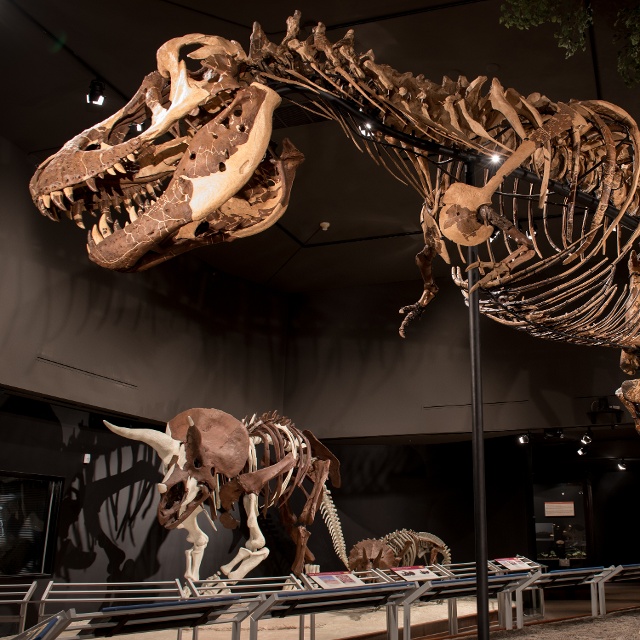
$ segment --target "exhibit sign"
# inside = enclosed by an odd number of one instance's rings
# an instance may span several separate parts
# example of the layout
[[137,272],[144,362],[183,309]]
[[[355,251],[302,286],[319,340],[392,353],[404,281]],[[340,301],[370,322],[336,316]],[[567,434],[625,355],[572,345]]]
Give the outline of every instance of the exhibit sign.
[[519,571],[523,570],[530,571],[532,567],[521,559],[516,557],[509,558],[499,558],[494,561],[499,564],[503,567],[509,570]]
[[405,567],[393,567],[391,570],[405,580],[410,581],[423,581],[437,579],[443,577],[424,566],[407,566]]
[[343,588],[348,587],[363,586],[365,583],[354,574],[347,571],[339,571],[337,572],[331,572],[313,573],[307,574],[316,584],[322,588],[326,589]]
[[575,517],[575,503],[572,501],[562,501],[560,502],[544,502],[544,515],[547,517]]

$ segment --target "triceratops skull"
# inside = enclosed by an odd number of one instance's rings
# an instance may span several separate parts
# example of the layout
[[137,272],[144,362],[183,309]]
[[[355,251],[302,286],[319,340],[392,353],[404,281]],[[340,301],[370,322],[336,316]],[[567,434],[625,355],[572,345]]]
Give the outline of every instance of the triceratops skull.
[[240,474],[247,464],[250,442],[248,433],[244,424],[225,412],[214,409],[190,409],[179,414],[168,422],[166,434],[150,429],[129,429],[116,426],[105,421],[105,425],[114,432],[125,437],[144,442],[154,448],[162,459],[168,472],[158,486],[161,496],[158,512],[158,520],[166,529],[173,529],[179,525],[208,499],[213,518],[216,514],[216,501],[221,483]]
[[[272,116],[281,99],[275,92],[242,72],[246,56],[239,44],[218,37],[193,34],[168,41],[157,51],[158,70],[149,74],[128,104],[112,116],[76,136],[39,166],[30,183],[31,194],[40,212],[57,221],[62,210],[83,229],[92,215],[99,220],[88,234],[88,257],[101,266],[122,271],[139,271],[196,247],[251,235],[271,225],[285,212],[296,167],[304,158],[287,139],[283,143],[282,154],[277,158],[269,148]],[[200,61],[200,68],[191,73],[180,54],[183,46],[197,47],[187,57]]]

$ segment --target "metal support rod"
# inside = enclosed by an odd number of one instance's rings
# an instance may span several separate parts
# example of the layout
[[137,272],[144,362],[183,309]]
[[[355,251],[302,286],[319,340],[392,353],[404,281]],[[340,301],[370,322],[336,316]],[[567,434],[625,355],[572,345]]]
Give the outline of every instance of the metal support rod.
[[[471,390],[472,442],[474,497],[475,556],[476,562],[478,640],[489,640],[488,556],[486,517],[485,468],[484,450],[483,411],[479,317],[479,290],[471,291],[478,280],[478,270],[474,268],[468,271],[469,301],[469,318]],[[474,184],[474,165],[469,162],[466,166],[466,184]],[[478,260],[478,247],[468,247],[468,264],[472,264]]]

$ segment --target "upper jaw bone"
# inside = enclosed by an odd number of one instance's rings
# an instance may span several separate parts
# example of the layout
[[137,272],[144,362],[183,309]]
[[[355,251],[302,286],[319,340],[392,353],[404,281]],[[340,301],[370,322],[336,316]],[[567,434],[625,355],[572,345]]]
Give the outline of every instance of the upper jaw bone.
[[[143,256],[185,224],[202,219],[217,209],[241,189],[253,174],[265,153],[269,144],[273,112],[280,102],[280,98],[274,91],[258,83],[253,83],[250,87],[238,91],[235,99],[227,109],[230,113],[236,104],[242,103],[244,110],[255,109],[246,141],[230,150],[229,156],[224,162],[224,170],[219,170],[217,166],[203,170],[202,165],[191,159],[189,149],[183,156],[165,193],[141,216],[127,227],[127,233],[115,235],[98,244],[89,237],[89,256],[96,263],[107,268],[124,271],[131,270]],[[216,123],[211,123],[202,127],[191,142],[191,147],[195,147],[200,139],[205,140],[207,145],[214,144],[208,128]]]

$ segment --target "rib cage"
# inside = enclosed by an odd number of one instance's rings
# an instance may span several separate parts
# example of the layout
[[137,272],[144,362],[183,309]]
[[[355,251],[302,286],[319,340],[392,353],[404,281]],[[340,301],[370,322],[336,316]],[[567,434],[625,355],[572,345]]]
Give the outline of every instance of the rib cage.
[[[578,115],[569,129],[544,142],[521,168],[504,182],[492,201],[492,208],[530,237],[536,256],[510,270],[515,243],[504,236],[500,248],[487,241],[479,253],[485,271],[508,268],[507,272],[481,283],[481,313],[539,337],[586,344],[636,349],[640,340],[637,294],[626,283],[628,274],[624,264],[640,232],[637,226],[640,134],[634,120],[620,108],[602,101],[572,101],[569,106]],[[486,170],[478,183],[485,183],[492,176],[487,160],[495,154],[504,161],[532,134],[556,115],[560,106],[537,92],[525,97],[513,89],[504,89],[496,78],[485,92],[486,77],[452,80],[445,77],[441,84],[376,63],[373,53],[357,54],[352,30],[334,44],[326,38],[325,27],[320,23],[306,40],[298,40],[300,16],[298,12],[288,20],[287,34],[280,45],[272,44],[258,25],[254,28],[247,70],[260,81],[304,91],[306,101],[302,106],[337,122],[354,144],[401,181],[413,187],[424,198],[427,215],[436,220],[449,185],[464,179],[464,164],[470,160]],[[453,280],[464,290],[469,286],[459,267],[454,267]],[[447,148],[447,155],[437,152],[437,144]],[[466,263],[458,245],[459,265]],[[427,242],[428,224],[422,222]]]
[[433,548],[436,549],[442,557],[439,564],[449,564],[451,561],[451,552],[447,545],[438,537],[430,533],[424,532],[416,532],[411,530],[403,529],[391,533],[382,538],[382,542],[388,544],[393,550],[396,557],[400,557],[399,566],[412,566],[419,559],[431,564],[429,556]]
[[[291,470],[281,473],[263,488],[261,493],[262,503],[260,507],[264,514],[272,506],[287,502],[296,488],[302,488],[302,484],[313,464],[312,450],[308,440],[302,432],[297,429],[289,418],[279,415],[276,411],[263,413],[259,418],[254,414],[250,420],[243,420],[249,432],[251,445],[249,454],[248,471],[252,472],[260,468],[265,468],[282,460],[290,450],[294,452],[296,463]],[[256,447],[259,443],[263,445],[262,459],[258,462]]]

